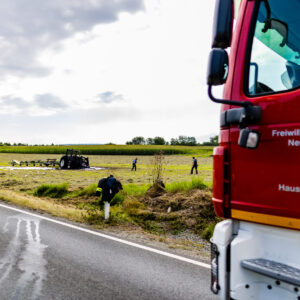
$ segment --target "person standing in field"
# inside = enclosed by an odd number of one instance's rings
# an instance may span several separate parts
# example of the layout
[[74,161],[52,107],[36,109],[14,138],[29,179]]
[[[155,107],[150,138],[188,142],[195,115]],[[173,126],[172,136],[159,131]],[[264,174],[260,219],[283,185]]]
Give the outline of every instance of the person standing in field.
[[135,170],[136,171],[137,158],[136,158],[133,160],[132,167],[131,171]]
[[196,174],[198,174],[198,169],[197,171],[198,165],[198,163],[196,158],[194,156],[193,158],[193,163],[191,171],[191,174],[193,174],[193,171],[195,168]]

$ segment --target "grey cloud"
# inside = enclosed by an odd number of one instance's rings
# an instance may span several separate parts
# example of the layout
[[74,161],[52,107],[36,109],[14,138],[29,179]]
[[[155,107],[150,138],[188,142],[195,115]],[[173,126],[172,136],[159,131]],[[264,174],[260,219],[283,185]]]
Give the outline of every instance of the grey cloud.
[[35,96],[35,104],[41,108],[46,109],[50,109],[54,108],[55,109],[59,109],[66,108],[67,106],[60,98],[51,94],[47,93],[48,94],[39,94]]
[[100,102],[105,103],[109,103],[117,101],[124,100],[123,96],[119,94],[115,94],[115,93],[111,91],[109,91],[99,94],[99,96]]
[[42,1],[38,0],[0,0],[0,18],[1,22],[0,31],[0,73],[2,77],[8,74],[23,76],[33,75],[40,76],[47,75],[51,70],[41,65],[37,62],[36,57],[40,51],[48,47],[59,48],[59,42],[73,35],[77,32],[89,30],[94,26],[98,24],[108,23],[116,21],[119,13],[125,11],[131,13],[136,12],[144,8],[143,0],[46,0]]
[[0,100],[1,107],[2,106],[7,107],[11,107],[19,109],[24,109],[29,107],[30,105],[30,103],[22,99],[22,98],[9,95],[5,96],[3,96]]
[[[72,142],[72,140],[66,140],[69,136],[73,138],[73,142],[77,138],[81,141],[84,137],[78,137],[77,132],[74,128],[84,128],[85,126],[102,125],[106,128],[107,124],[128,120],[128,115],[132,116],[130,121],[133,122],[140,118],[138,113],[135,108],[128,107],[124,109],[112,108],[107,106],[98,110],[93,109],[73,110],[62,110],[50,116],[30,116],[30,120],[26,113],[22,114],[10,115],[9,113],[1,115],[0,122],[0,127],[6,128],[5,132],[3,132],[2,139],[7,141],[11,140],[16,141],[24,140],[24,137],[45,136],[45,133],[47,133],[49,141],[52,142],[52,137],[56,139],[60,138],[62,143]],[[69,132],[68,137],[64,135],[59,134],[59,132]],[[40,143],[37,138],[36,142]]]

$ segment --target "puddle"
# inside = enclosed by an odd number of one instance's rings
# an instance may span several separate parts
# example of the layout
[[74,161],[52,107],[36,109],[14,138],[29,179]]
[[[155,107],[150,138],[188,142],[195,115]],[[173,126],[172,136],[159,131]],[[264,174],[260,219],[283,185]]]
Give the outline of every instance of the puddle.
[[[59,168],[49,167],[13,167],[7,166],[9,167],[0,167],[0,169],[5,170],[60,170]],[[88,171],[99,170],[106,169],[102,167],[89,167],[91,168],[82,169],[78,169],[82,171]]]
[[91,168],[81,169],[87,171],[98,170],[102,170],[106,168],[103,167],[89,167]]
[[55,170],[55,168],[51,167],[0,167],[0,169],[11,170]]

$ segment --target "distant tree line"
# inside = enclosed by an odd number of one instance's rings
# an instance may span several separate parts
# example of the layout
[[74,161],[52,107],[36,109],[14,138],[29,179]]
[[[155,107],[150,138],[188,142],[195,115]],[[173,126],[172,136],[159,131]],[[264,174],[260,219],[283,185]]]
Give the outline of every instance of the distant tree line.
[[[32,145],[24,143],[14,143],[4,142],[0,142],[0,147],[3,146],[49,146],[51,145],[39,144],[34,144]],[[54,143],[52,143],[51,146],[54,146]]]
[[[198,143],[195,137],[184,136],[182,135],[177,138],[173,138],[172,137],[170,141],[167,141],[162,137],[157,136],[153,138],[149,137],[150,138],[145,138],[141,136],[134,137],[131,141],[127,141],[126,144],[129,145],[171,145],[194,146],[216,146],[219,144],[218,141],[218,137],[217,135],[209,138],[209,141],[206,141],[202,143]],[[3,146],[55,146],[53,142],[51,145],[40,144],[36,144],[32,145],[22,143],[18,143],[0,142],[0,147]],[[113,143],[109,143],[105,145],[114,145]]]
[[191,146],[195,146],[197,145],[197,141],[195,137],[181,136],[180,136],[176,139],[177,138],[172,138],[170,142],[171,145],[182,145]]
[[153,138],[149,138],[145,139],[145,138],[141,136],[136,136],[138,137],[134,137],[131,141],[127,141],[126,144],[129,145],[168,145],[169,143],[162,137],[158,137],[158,136]]
[[0,142],[0,146],[28,146],[28,144],[18,143],[12,143],[12,144],[8,142]]
[[127,141],[126,144],[129,145],[172,145],[193,146],[200,146],[198,145],[207,146],[217,146],[218,144],[218,136],[216,135],[217,136],[210,137],[209,141],[206,141],[202,143],[197,143],[197,141],[195,137],[184,136],[180,136],[177,138],[171,138],[170,142],[166,141],[163,137],[159,137],[159,136],[152,138],[145,138],[141,136],[134,137],[131,141]]

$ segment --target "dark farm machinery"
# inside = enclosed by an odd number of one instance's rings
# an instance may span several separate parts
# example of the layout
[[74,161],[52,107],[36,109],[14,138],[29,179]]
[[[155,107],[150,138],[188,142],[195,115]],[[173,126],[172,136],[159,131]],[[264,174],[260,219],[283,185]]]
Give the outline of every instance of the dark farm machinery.
[[35,160],[27,161],[21,161],[13,160],[10,162],[13,167],[16,166],[20,166],[20,167],[24,166],[28,167],[30,166],[37,167],[35,166],[46,167],[58,167],[61,169],[77,169],[90,168],[89,161],[88,157],[83,157],[80,152],[79,150],[69,149],[67,149],[65,155],[62,156],[59,161],[56,159]]
[[76,169],[89,168],[89,161],[88,157],[83,157],[80,152],[79,150],[69,149],[68,148],[65,155],[61,157],[59,165],[61,169]]

